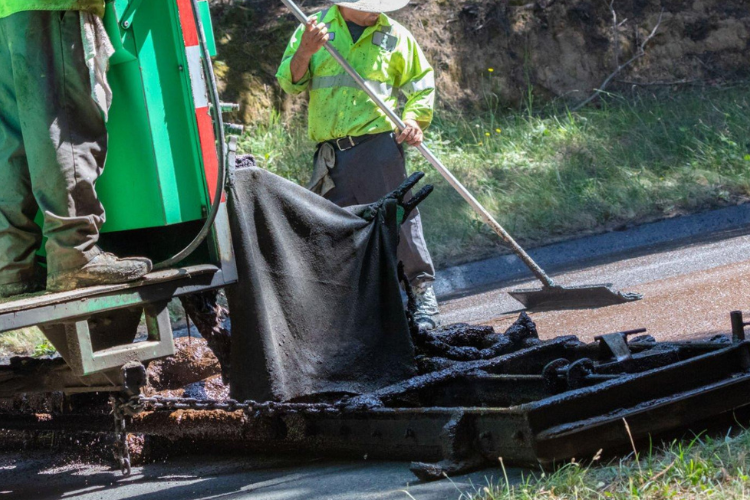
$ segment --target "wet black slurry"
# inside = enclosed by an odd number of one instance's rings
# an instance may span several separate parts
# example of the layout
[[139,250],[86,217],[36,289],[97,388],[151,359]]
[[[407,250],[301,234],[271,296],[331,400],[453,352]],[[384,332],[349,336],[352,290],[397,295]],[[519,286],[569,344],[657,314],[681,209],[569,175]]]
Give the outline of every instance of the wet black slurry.
[[475,326],[462,323],[459,324],[451,325],[432,332],[432,336],[436,339],[450,345],[457,346],[489,347],[492,342],[488,343],[487,338],[496,334],[495,330],[490,326]]
[[443,370],[444,370],[449,368],[460,362],[457,361],[439,357],[433,357],[422,355],[417,357],[416,361],[417,361],[418,372],[421,374]]
[[194,323],[202,337],[206,339],[208,345],[220,363],[222,379],[225,384],[229,384],[231,345],[231,332],[224,326],[228,310],[218,303],[218,291],[212,290],[180,297],[182,304],[189,317]]
[[[576,337],[559,337],[542,345],[538,339],[535,325],[526,313],[521,313],[516,323],[510,327],[506,333],[499,335],[505,340],[497,340],[493,347],[501,346],[509,349],[516,345],[516,351],[488,359],[478,359],[457,362],[440,370],[423,374],[371,393],[341,400],[341,405],[346,409],[372,408],[393,403],[400,400],[409,394],[431,387],[483,370],[494,372],[502,372],[505,365],[511,366],[517,358],[522,359],[535,351],[549,346],[568,343]],[[438,342],[434,337],[441,334],[439,330],[433,333],[419,332],[418,341],[429,338],[428,349],[433,349]],[[423,356],[420,361],[424,368],[447,366],[445,358],[439,358],[433,363]],[[451,346],[447,346],[453,349],[462,349]],[[466,337],[456,335],[460,338]],[[470,347],[465,349],[476,349]]]
[[[412,336],[418,356],[418,365],[421,373],[447,368],[451,366],[450,361],[469,361],[492,358],[533,345],[538,342],[538,333],[535,325],[526,313],[521,313],[517,321],[502,334],[497,334],[493,328],[488,326],[474,326],[466,324],[456,324],[432,331],[413,329]],[[430,358],[437,358],[434,362]]]

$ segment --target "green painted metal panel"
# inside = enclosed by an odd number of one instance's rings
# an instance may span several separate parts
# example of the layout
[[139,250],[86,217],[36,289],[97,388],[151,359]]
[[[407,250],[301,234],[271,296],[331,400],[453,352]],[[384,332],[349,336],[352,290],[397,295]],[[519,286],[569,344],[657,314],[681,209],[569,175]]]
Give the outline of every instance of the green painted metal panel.
[[209,53],[211,57],[215,57],[217,54],[217,49],[210,11],[210,6],[208,0],[200,0],[198,4],[202,22],[206,38]]
[[[208,199],[190,79],[176,0],[116,0],[107,4],[106,26],[116,48],[108,75],[113,91],[113,101],[108,123],[109,151],[103,175],[97,185],[97,191],[106,209],[107,221],[102,232],[109,232],[162,226],[201,219],[208,205]],[[131,22],[119,24],[121,17],[126,11]]]
[[[163,225],[167,219],[160,199],[162,195],[158,177],[158,169],[149,121],[149,115],[144,95],[139,62],[134,56],[133,60],[110,66],[109,79],[113,92],[113,101],[107,126],[109,138],[107,160],[103,174],[97,186],[97,191],[105,207],[107,218],[105,230],[116,230]],[[129,35],[122,41],[123,50],[130,54],[136,54],[134,38]],[[129,199],[126,211],[121,209]]]

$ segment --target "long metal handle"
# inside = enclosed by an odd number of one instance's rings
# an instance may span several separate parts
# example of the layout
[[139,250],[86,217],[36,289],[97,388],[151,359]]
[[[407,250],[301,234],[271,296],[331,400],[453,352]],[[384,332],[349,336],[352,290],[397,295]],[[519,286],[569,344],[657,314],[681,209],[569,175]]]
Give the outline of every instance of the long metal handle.
[[[424,144],[416,147],[424,157],[467,202],[488,226],[509,245],[514,252],[529,268],[538,279],[547,287],[552,287],[556,284],[544,271],[525,251],[514,239],[492,216]],[[399,116],[368,86],[366,81],[352,68],[348,62],[336,49],[330,42],[326,42],[324,46],[331,55],[393,122],[403,131],[406,126]],[[306,24],[309,19],[293,0],[281,0],[302,24]]]

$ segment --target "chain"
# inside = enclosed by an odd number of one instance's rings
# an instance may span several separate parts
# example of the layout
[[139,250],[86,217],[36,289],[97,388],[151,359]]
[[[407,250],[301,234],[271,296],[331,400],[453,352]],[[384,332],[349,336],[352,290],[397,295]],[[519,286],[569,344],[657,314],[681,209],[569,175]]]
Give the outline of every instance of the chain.
[[124,409],[124,405],[121,399],[110,395],[110,401],[114,418],[115,428],[115,440],[113,453],[123,475],[127,477],[131,474],[131,461],[130,452],[127,441],[126,422]]
[[145,411],[164,411],[187,410],[216,410],[230,412],[241,410],[247,412],[251,412],[258,405],[253,401],[239,402],[233,399],[223,400],[219,400],[187,398],[156,396],[150,397],[140,395],[134,396],[121,404],[122,411],[128,416],[134,416]]
[[196,411],[207,410],[232,412],[241,411],[247,414],[255,414],[265,416],[287,415],[300,412],[324,414],[338,414],[341,410],[340,405],[321,403],[314,404],[300,403],[257,402],[250,400],[239,402],[233,399],[219,400],[157,396],[147,397],[140,394],[129,398],[110,396],[110,402],[114,416],[115,430],[114,456],[124,476],[129,476],[131,472],[131,459],[127,441],[126,422],[126,417],[133,417],[143,412],[154,412],[184,410],[192,410]]
[[336,405],[321,403],[312,404],[302,403],[257,402],[252,400],[242,402],[232,399],[220,400],[156,396],[149,397],[137,395],[125,400],[119,400],[119,410],[123,415],[132,417],[142,412],[152,412],[184,410],[214,410],[230,412],[242,411],[248,414],[255,413],[267,416],[282,414],[291,414],[299,412],[338,413],[341,409]]

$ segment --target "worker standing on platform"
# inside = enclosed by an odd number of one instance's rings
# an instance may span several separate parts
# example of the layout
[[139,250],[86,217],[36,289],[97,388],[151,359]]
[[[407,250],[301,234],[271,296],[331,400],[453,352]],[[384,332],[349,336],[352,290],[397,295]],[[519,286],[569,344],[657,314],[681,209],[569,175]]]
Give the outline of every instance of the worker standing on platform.
[[[120,283],[140,278],[151,270],[151,262],[144,258],[120,259],[99,249],[97,245],[105,213],[95,191],[95,184],[102,172],[107,152],[106,117],[112,95],[106,80],[107,63],[112,50],[101,19],[104,13],[104,0],[1,0],[0,5],[0,298],[35,291],[45,288],[45,272],[38,263],[36,253],[45,235],[47,256],[46,287],[48,291],[63,291],[87,286]],[[43,217],[43,229],[33,221],[40,211]]]
[[[372,203],[399,186],[406,177],[403,143],[418,147],[423,142],[423,131],[432,121],[435,93],[434,71],[413,36],[402,26],[384,14],[405,7],[410,0],[333,0],[335,5],[311,17],[307,25],[299,27],[292,37],[276,76],[281,86],[289,94],[297,94],[309,89],[309,134],[318,144],[313,175],[309,188],[340,206],[348,206]],[[425,241],[419,213],[416,209],[402,227],[398,253],[417,300],[412,314],[420,328],[431,329],[440,324],[439,310],[432,284],[435,278],[435,270]],[[402,116],[407,128],[399,134],[395,125],[328,53],[320,48],[329,40],[376,92],[394,109],[398,103],[398,91],[403,92],[407,99]]]

